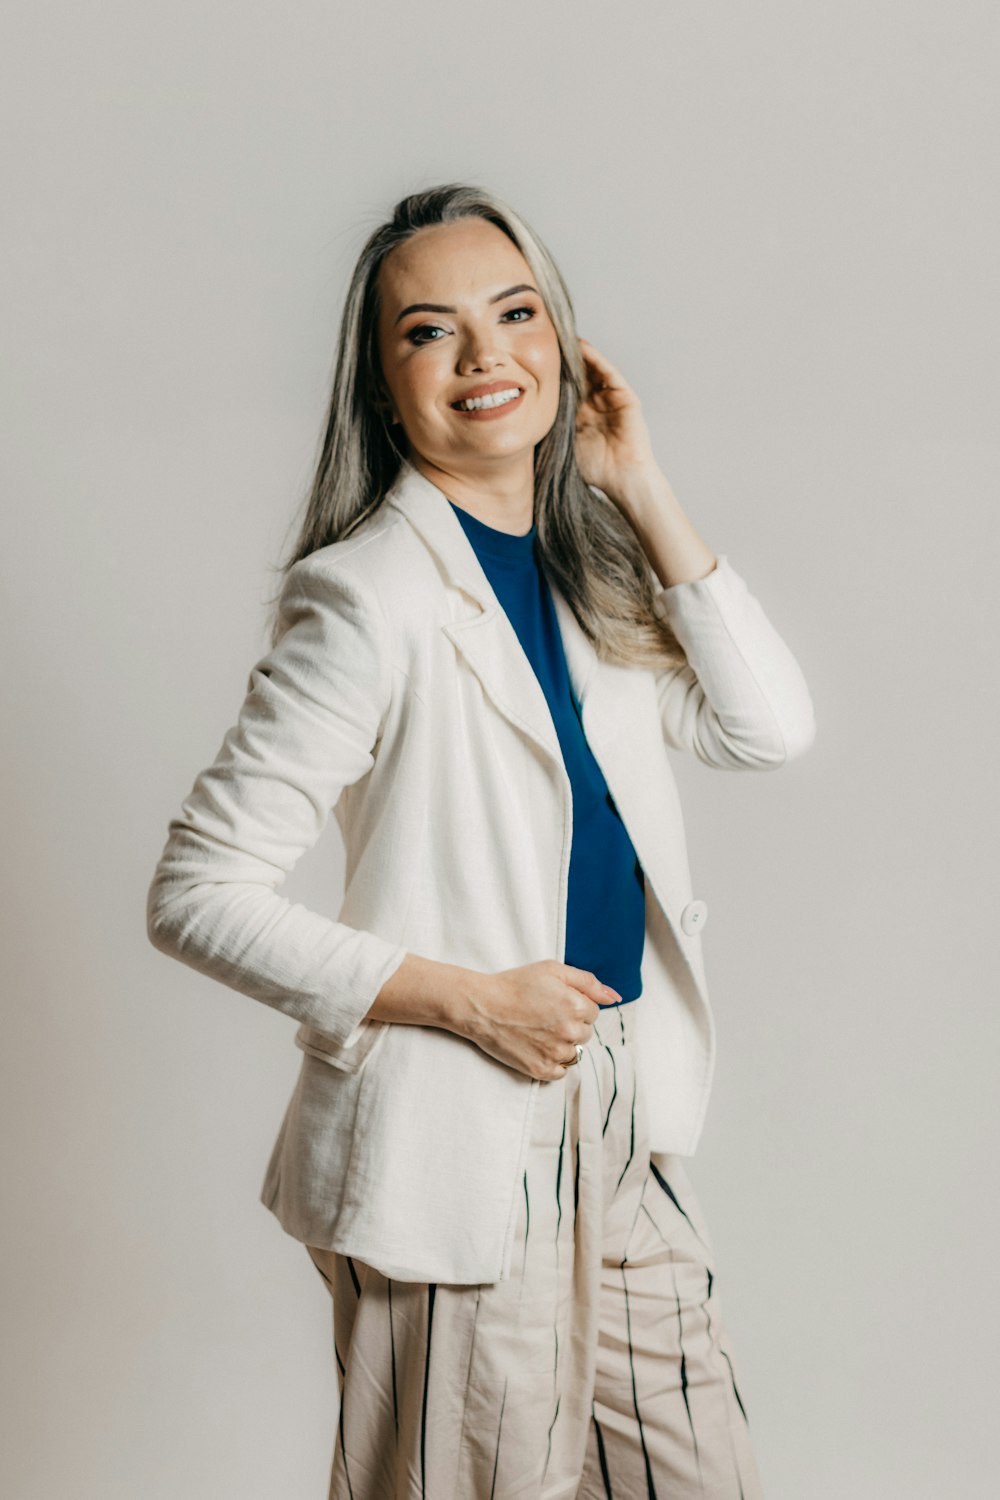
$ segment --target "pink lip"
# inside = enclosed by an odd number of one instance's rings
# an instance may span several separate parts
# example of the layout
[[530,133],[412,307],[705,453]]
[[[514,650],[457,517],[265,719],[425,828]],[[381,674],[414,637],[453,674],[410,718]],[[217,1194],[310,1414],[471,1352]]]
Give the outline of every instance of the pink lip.
[[[460,417],[471,420],[476,419],[481,421],[497,419],[518,408],[523,400],[525,393],[523,389],[518,396],[496,407],[479,409],[468,411],[452,406],[452,410]],[[511,388],[512,382],[494,383],[490,386],[477,388],[466,393],[464,399]]]

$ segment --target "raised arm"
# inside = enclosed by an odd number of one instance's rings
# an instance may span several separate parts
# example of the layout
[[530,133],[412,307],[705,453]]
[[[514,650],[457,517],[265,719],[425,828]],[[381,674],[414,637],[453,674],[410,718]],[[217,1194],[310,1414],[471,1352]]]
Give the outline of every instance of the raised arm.
[[805,751],[815,739],[815,722],[811,696],[798,662],[726,555],[715,556],[680,505],[663,473],[652,465],[617,491],[617,502],[631,522],[649,561],[654,589],[654,608],[672,627],[687,656],[687,665],[662,671],[656,681],[663,735],[672,747],[690,751],[710,767],[734,770],[772,770]]
[[691,751],[707,764],[722,769],[776,769],[809,747],[815,735],[813,705],[800,666],[726,556],[716,557],[682,507],[655,458],[639,398],[620,371],[585,339],[579,340],[587,378],[587,394],[578,412],[577,459],[585,480],[600,487],[632,525],[649,562],[657,612],[670,623],[688,658],[687,666],[663,671],[656,680],[663,734],[672,747]]

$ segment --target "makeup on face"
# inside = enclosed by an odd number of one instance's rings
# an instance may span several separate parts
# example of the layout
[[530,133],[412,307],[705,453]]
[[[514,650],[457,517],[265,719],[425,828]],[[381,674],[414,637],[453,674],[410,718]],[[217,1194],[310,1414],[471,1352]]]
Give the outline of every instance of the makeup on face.
[[[550,428],[558,408],[562,362],[557,335],[526,261],[503,233],[481,220],[424,229],[393,251],[383,268],[382,358],[384,375],[395,417],[401,422],[412,446],[431,462],[458,462],[461,455],[489,449],[521,463]],[[495,439],[486,433],[484,424],[498,424]]]

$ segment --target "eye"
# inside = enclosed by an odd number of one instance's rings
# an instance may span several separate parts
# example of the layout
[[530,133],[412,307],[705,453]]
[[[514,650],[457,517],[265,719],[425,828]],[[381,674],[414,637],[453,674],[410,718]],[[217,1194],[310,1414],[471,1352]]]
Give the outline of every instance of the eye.
[[[431,342],[440,342],[439,338],[431,337],[435,332],[443,335],[446,331],[439,325],[422,324],[410,329],[406,335],[407,340],[418,347]],[[522,314],[527,316],[517,318],[517,322],[528,321],[537,316],[536,309],[529,305],[524,305],[509,309],[502,314],[502,318],[513,318],[515,314]]]
[[406,336],[409,341],[419,346],[424,343],[440,341],[436,339],[428,339],[418,338],[418,335],[427,332],[444,332],[439,325],[429,325],[423,324],[411,329]]

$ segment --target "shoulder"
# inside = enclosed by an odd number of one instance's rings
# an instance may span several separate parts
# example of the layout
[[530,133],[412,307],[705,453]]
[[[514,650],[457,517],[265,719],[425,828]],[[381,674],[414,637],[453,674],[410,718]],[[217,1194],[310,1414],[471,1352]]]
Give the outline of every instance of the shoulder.
[[282,612],[294,607],[294,599],[306,595],[313,604],[326,604],[329,609],[377,612],[390,629],[401,624],[415,612],[425,619],[429,602],[445,596],[441,578],[430,553],[400,511],[385,502],[349,536],[320,548],[295,563],[288,571],[282,592]]

